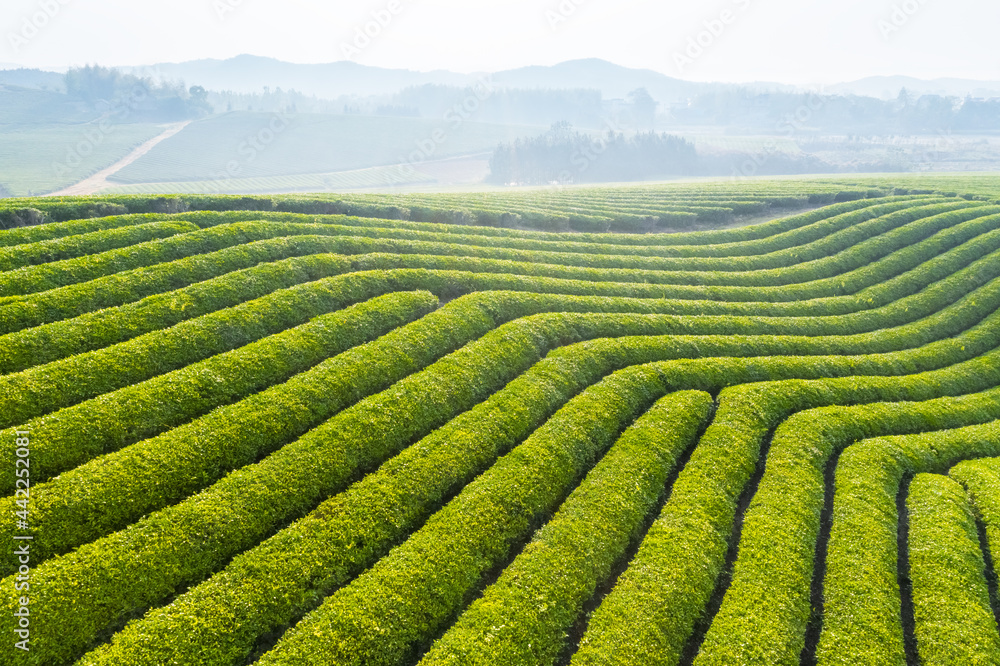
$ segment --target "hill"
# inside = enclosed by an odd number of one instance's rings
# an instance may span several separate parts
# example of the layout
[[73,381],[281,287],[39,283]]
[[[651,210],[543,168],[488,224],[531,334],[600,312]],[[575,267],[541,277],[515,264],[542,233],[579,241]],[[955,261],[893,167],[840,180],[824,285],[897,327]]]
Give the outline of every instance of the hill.
[[[129,196],[0,201],[0,236],[0,407],[3,538],[16,545],[0,554],[0,621],[36,664],[384,665],[477,663],[594,665],[812,663],[997,663],[1000,641],[990,599],[1000,532],[1000,195],[997,178],[884,178],[718,181],[665,185],[402,196]],[[0,666],[24,663],[20,649],[0,650]]]

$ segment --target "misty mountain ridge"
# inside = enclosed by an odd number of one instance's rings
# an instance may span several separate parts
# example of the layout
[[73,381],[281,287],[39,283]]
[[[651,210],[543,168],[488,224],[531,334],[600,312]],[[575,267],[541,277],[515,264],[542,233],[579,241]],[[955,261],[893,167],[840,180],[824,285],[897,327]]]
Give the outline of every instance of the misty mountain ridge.
[[1000,97],[1000,82],[952,78],[925,80],[907,76],[879,76],[826,86],[799,86],[774,82],[710,83],[690,81],[669,76],[653,70],[626,67],[598,58],[569,60],[553,65],[535,65],[489,73],[483,72],[464,74],[441,70],[427,72],[370,66],[348,61],[320,64],[294,64],[267,57],[241,55],[225,60],[200,60],[181,63],[166,63],[130,69],[133,73],[184,80],[189,85],[201,85],[209,89],[249,93],[258,92],[265,86],[289,88],[322,98],[353,96],[390,95],[405,88],[431,84],[450,86],[471,86],[486,78],[500,88],[596,89],[607,99],[624,99],[633,90],[643,87],[659,102],[670,103],[682,101],[703,93],[737,88],[757,91],[800,92],[819,90],[826,94],[843,94],[892,99],[905,87],[911,94],[939,94],[949,96]]
[[225,60],[206,59],[181,63],[163,63],[145,67],[122,68],[136,75],[184,81],[187,85],[200,85],[211,90],[227,90],[239,93],[258,93],[266,86],[272,89],[279,87],[322,98],[385,96],[394,94],[406,88],[427,85],[469,87],[488,81],[499,89],[590,89],[600,91],[604,99],[623,99],[636,88],[646,88],[655,100],[665,103],[676,103],[703,93],[735,88],[791,92],[798,89],[794,86],[769,82],[742,84],[692,82],[676,78],[651,70],[625,67],[597,58],[572,60],[548,66],[530,66],[501,71],[464,74],[441,70],[426,72],[370,66],[348,61],[320,64],[294,64],[267,57],[242,55]]
[[904,87],[910,95],[933,95],[959,97],[973,96],[977,98],[1000,97],[1000,81],[982,81],[954,78],[942,78],[927,80],[906,76],[875,76],[848,83],[838,84],[826,87],[825,92],[833,94],[849,94],[886,99],[895,99]]
[[0,85],[39,90],[65,91],[64,74],[34,69],[16,68],[0,69]]
[[[187,86],[199,85],[211,90],[258,94],[266,87],[288,89],[319,98],[390,96],[406,88],[427,85],[470,87],[486,79],[498,88],[519,89],[598,89],[605,99],[623,99],[636,88],[646,88],[654,99],[662,103],[676,103],[704,93],[740,89],[756,91],[799,92],[818,90],[825,94],[840,94],[892,99],[905,87],[910,94],[935,94],[960,97],[1000,97],[1000,81],[982,81],[954,78],[926,80],[905,76],[878,76],[821,87],[788,85],[772,82],[708,83],[683,80],[648,69],[624,67],[599,58],[578,59],[547,66],[530,66],[494,72],[465,74],[442,70],[423,72],[397,68],[383,68],[347,61],[318,64],[295,64],[273,58],[243,54],[229,59],[209,59],[120,68],[124,72],[166,81],[183,81]],[[23,72],[35,71],[4,64],[0,69],[0,83],[28,87],[53,86],[54,74],[33,80]],[[13,71],[20,71],[20,81],[11,80]]]

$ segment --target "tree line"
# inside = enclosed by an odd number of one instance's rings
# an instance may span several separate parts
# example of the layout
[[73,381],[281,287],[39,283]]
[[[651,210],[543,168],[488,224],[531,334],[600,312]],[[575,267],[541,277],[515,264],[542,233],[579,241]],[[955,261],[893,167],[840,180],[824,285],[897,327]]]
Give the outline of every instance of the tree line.
[[212,113],[212,108],[208,101],[208,92],[201,86],[185,87],[183,83],[155,82],[150,77],[139,77],[113,69],[94,65],[68,69],[64,80],[67,94],[86,104],[95,110],[107,113],[117,120],[124,122],[145,121],[159,122],[191,119]]
[[490,182],[505,184],[536,184],[621,181],[646,179],[690,173],[697,168],[697,154],[692,143],[682,138],[664,133],[644,132],[630,136],[611,130],[602,136],[576,131],[566,122],[559,122],[543,135],[531,138],[521,138],[499,145],[494,152],[490,161]]

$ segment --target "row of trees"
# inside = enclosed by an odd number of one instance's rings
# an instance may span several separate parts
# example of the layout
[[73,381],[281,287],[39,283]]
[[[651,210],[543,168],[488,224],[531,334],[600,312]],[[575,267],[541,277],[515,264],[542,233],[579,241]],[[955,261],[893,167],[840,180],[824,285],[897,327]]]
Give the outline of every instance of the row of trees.
[[95,110],[108,113],[121,121],[167,121],[182,120],[199,117],[213,112],[208,100],[208,93],[201,85],[186,89],[183,83],[154,82],[151,78],[143,78],[121,72],[116,69],[89,65],[84,67],[70,69],[65,75],[65,86],[67,94],[81,101]]
[[907,171],[912,166],[903,159],[881,158],[874,156],[855,158],[850,164],[832,163],[818,155],[805,152],[791,154],[772,148],[752,152],[737,150],[709,150],[700,154],[691,141],[667,133],[642,132],[629,136],[621,132],[609,131],[604,136],[575,131],[568,122],[558,122],[542,135],[500,144],[491,157],[489,182],[497,184],[538,185],[649,180],[681,176],[745,177],[817,173]]
[[567,122],[559,122],[543,135],[502,144],[495,150],[490,162],[491,172],[490,181],[496,183],[536,184],[621,181],[637,180],[691,173],[697,169],[697,155],[693,144],[680,137],[650,132],[627,136],[620,132],[608,131],[603,137],[574,131]]
[[945,131],[1000,131],[1000,99],[981,100],[935,95],[912,96],[904,90],[895,100],[887,100],[860,96],[765,92],[757,92],[745,89],[719,91],[700,95],[684,105],[675,105],[671,110],[672,122],[680,124],[724,126],[748,130],[806,133],[812,131],[846,134],[932,134]]

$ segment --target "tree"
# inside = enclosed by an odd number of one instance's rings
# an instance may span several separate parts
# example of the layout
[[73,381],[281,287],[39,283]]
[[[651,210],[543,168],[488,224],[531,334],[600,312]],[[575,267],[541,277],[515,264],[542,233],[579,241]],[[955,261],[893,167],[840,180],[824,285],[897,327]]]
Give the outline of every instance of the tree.
[[91,104],[101,101],[110,101],[114,99],[119,89],[123,87],[124,82],[122,76],[117,70],[96,66],[87,65],[81,68],[71,68],[65,75],[65,83],[68,95],[78,97]]
[[645,87],[641,87],[629,93],[628,98],[632,104],[636,128],[654,130],[656,112],[658,104],[649,93]]
[[909,94],[906,88],[902,87],[897,97],[897,103],[898,107],[903,108],[908,107],[911,103],[911,99]]
[[189,98],[188,105],[195,113],[211,113],[212,107],[208,100],[208,92],[204,87],[196,85],[189,88]]

